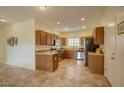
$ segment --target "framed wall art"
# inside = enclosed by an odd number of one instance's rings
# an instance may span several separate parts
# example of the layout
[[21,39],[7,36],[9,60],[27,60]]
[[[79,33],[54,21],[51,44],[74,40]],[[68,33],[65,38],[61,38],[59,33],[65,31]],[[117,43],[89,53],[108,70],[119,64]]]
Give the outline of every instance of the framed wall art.
[[124,32],[124,21],[123,21],[119,23],[118,26],[118,34],[123,34]]
[[18,38],[16,37],[9,37],[11,38],[7,38],[7,45],[11,45],[9,46],[14,47],[14,45],[18,45]]

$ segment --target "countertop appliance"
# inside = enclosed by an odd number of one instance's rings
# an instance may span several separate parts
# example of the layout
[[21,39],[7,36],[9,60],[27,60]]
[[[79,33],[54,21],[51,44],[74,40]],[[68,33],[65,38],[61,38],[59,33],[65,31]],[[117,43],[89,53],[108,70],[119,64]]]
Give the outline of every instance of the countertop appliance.
[[84,62],[85,66],[88,66],[88,52],[95,52],[96,48],[99,48],[99,45],[95,44],[94,45],[94,41],[92,37],[88,37],[84,39],[84,60],[85,64]]

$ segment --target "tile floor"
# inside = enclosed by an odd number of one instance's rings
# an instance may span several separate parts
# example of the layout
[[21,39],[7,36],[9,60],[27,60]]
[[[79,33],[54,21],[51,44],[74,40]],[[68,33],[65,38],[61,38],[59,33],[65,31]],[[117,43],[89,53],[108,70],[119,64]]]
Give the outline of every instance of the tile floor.
[[88,68],[84,66],[83,61],[78,61],[70,59],[66,59],[59,63],[59,67],[58,68],[55,72],[51,73],[52,72],[36,71],[30,70],[22,68],[12,66],[3,64],[0,64],[0,87],[34,87],[109,87],[110,85],[109,83],[104,76],[96,74],[93,74],[89,72]]

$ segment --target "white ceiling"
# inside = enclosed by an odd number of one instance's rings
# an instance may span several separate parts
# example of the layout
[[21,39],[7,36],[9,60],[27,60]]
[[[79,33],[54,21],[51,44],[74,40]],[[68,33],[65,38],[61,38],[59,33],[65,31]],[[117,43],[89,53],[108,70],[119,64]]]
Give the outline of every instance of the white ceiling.
[[[44,26],[42,27],[47,29],[47,30],[63,32],[63,31],[66,32],[65,29],[66,26],[68,29],[68,31],[83,31],[82,26],[86,26],[86,29],[89,29],[94,28],[94,27],[99,25],[99,21],[102,16],[102,15],[104,11],[105,7],[101,6],[91,6],[93,7],[87,6],[53,6],[49,6],[43,11],[38,8],[40,7],[34,7],[30,6],[30,7],[19,6],[14,7],[16,6],[1,6],[0,9],[0,18],[6,18],[8,19],[8,23],[13,23],[24,20],[32,18],[36,18],[35,19],[36,26]],[[83,16],[85,19],[86,20],[82,22],[81,20],[80,20]],[[56,25],[57,21],[61,22],[60,23],[60,25]]]

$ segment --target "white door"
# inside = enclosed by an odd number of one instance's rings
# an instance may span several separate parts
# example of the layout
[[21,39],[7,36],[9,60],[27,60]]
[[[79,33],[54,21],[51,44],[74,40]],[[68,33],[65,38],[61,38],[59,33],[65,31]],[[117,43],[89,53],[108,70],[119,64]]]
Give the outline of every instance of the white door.
[[116,29],[115,22],[113,21],[107,25],[105,31],[105,71],[107,79],[108,79],[112,86],[116,86],[116,69],[115,54],[115,50],[116,36]]

